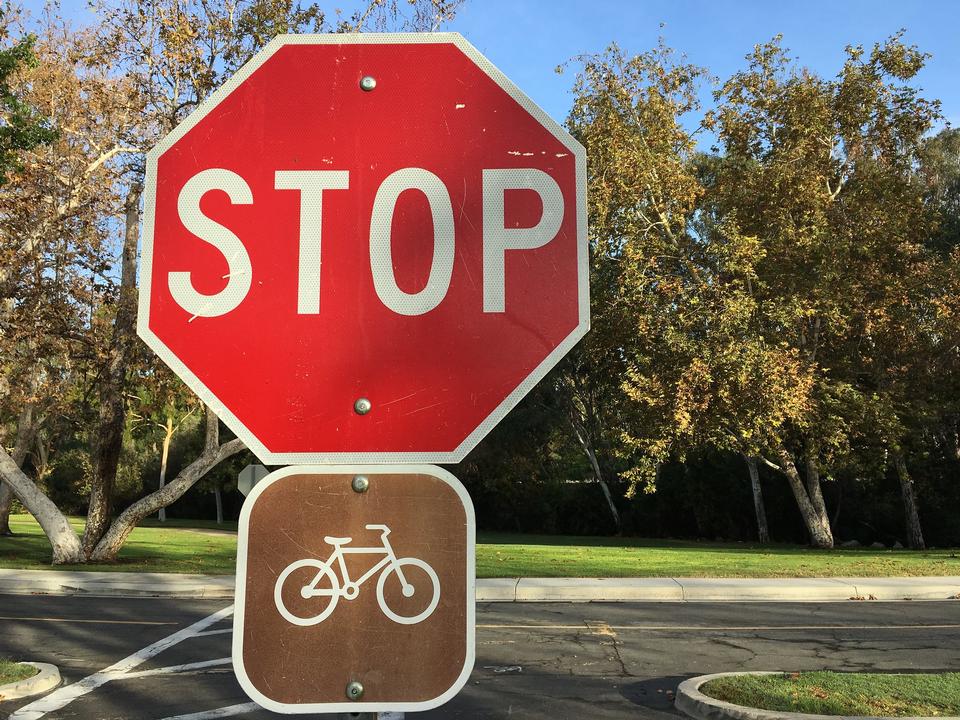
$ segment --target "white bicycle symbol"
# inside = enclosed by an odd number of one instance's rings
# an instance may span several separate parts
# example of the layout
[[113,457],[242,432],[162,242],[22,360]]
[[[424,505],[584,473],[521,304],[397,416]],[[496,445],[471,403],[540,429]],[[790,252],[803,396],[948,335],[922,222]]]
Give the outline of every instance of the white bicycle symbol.
[[[332,614],[340,598],[352,600],[358,597],[360,585],[380,571],[377,586],[377,599],[382,612],[394,622],[407,625],[417,624],[430,616],[437,607],[440,597],[440,585],[438,576],[432,567],[422,560],[413,557],[397,558],[387,538],[391,531],[388,526],[374,524],[364,526],[369,530],[380,530],[382,544],[378,547],[361,547],[345,548],[353,539],[325,536],[324,541],[333,547],[334,551],[326,561],[309,558],[298,560],[287,566],[279,576],[275,585],[274,598],[278,612],[290,623],[300,626],[310,626],[320,623]],[[394,572],[400,581],[402,595],[408,599],[425,588],[417,588],[405,578],[403,568],[415,568],[424,570],[432,585],[430,602],[425,610],[412,616],[401,615],[388,607],[384,594],[384,588],[387,580]],[[283,587],[290,575],[301,568],[317,569],[316,574],[311,581],[299,589],[299,595],[305,599],[316,598],[329,598],[329,603],[318,613],[305,618],[295,614],[285,606],[283,599]],[[344,558],[347,554],[370,554],[383,553],[384,557],[355,582],[351,580]],[[336,561],[343,579],[342,586],[332,566]],[[324,578],[328,579],[330,587],[318,587]]]

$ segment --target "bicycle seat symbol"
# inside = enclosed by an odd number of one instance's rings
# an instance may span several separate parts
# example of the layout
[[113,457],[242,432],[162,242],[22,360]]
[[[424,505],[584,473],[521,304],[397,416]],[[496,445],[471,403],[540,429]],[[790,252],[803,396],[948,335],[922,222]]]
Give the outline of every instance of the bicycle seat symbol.
[[[352,600],[358,597],[361,584],[380,572],[376,589],[379,606],[384,615],[396,623],[410,625],[422,622],[434,612],[440,600],[440,585],[438,575],[431,566],[422,560],[412,557],[397,558],[388,538],[391,531],[387,525],[371,524],[365,528],[381,532],[380,545],[373,547],[346,547],[353,539],[327,536],[323,540],[335,549],[326,560],[307,558],[292,562],[280,574],[275,584],[274,597],[277,610],[290,623],[300,626],[312,626],[320,623],[332,614],[340,598]],[[284,585],[293,573],[304,568],[317,571],[311,581],[297,589],[303,599],[319,598],[321,603],[326,602],[318,612],[304,617],[290,611],[283,601]],[[388,606],[384,592],[387,581],[394,574],[399,581],[401,592],[404,598],[431,596],[425,609],[415,615],[402,615]],[[381,559],[355,581],[351,580],[344,556],[352,554],[384,554]],[[343,582],[334,570],[334,562],[339,570]],[[410,573],[415,568],[420,571]]]

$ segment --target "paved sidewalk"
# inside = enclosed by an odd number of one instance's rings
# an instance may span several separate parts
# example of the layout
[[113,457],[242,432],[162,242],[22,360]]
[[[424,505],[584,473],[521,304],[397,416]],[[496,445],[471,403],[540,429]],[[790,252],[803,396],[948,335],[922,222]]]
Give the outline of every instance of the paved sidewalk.
[[[750,601],[820,602],[854,600],[937,600],[960,599],[960,576],[944,577],[767,579],[717,578],[523,578],[478,579],[477,600],[481,602],[605,602]],[[228,599],[233,597],[234,577],[182,574],[39,570],[0,570],[0,594],[74,594]]]

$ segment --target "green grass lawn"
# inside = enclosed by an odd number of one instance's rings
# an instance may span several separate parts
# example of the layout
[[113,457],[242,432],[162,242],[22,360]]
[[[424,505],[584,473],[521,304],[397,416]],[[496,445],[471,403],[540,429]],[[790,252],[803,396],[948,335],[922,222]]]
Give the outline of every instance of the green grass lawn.
[[[800,546],[782,545],[760,546],[738,543],[712,543],[616,538],[479,533],[477,541],[477,576],[484,577],[791,577],[960,575],[960,550],[934,550],[919,552],[904,550],[853,549],[818,551]],[[163,526],[153,518],[132,533],[116,564],[87,566],[82,569],[227,574],[234,572],[236,545],[236,524],[220,526],[202,521],[170,520]],[[11,516],[11,527],[16,537],[0,537],[0,568],[49,568],[50,548],[40,529],[30,515]],[[71,521],[79,532],[83,520],[77,517]]]
[[733,676],[714,679],[699,689],[706,695],[739,705],[771,710],[825,715],[895,717],[912,716],[960,716],[960,673],[922,674],[894,674],[805,672],[763,676],[749,675]]
[[31,677],[39,672],[36,668],[28,665],[24,665],[8,660],[0,659],[0,685],[11,683]]
[[721,543],[623,538],[521,535],[482,533],[478,536],[477,559],[477,576],[482,577],[776,577],[888,576],[960,575],[960,549],[923,551],[864,549],[813,550],[807,547],[781,544],[764,546],[741,543]]
[[[194,573],[213,574],[233,574],[236,555],[236,536],[228,531],[221,534],[212,533],[205,523],[198,523],[205,526],[195,529],[188,529],[183,521],[168,520],[168,527],[155,527],[160,522],[152,520],[135,529],[121,551],[119,562],[112,564],[88,565],[76,566],[67,564],[54,569],[73,569]],[[0,568],[50,568],[50,546],[36,521],[30,515],[15,515],[10,518],[11,530],[15,533],[15,537],[0,537]],[[85,521],[81,518],[70,518],[71,523],[79,534]]]

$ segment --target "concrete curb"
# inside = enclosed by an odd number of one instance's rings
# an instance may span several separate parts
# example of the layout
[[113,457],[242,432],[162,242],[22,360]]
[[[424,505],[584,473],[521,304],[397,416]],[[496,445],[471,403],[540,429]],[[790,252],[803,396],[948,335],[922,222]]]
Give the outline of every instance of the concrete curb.
[[[550,602],[554,601],[567,602],[675,602],[684,600],[682,584],[677,580],[668,578],[519,578],[517,582],[514,602]],[[481,600],[481,585],[482,581],[478,581],[478,600]]]
[[134,573],[91,571],[27,570],[0,570],[0,594],[23,594],[143,596],[206,599],[224,599],[234,597],[234,576],[213,576],[165,573]]
[[30,665],[37,668],[39,672],[29,678],[0,686],[0,702],[18,699],[44,693],[58,686],[62,680],[58,668],[52,664],[36,662],[23,662],[18,664]]
[[[911,578],[795,578],[511,578],[481,579],[476,582],[477,602],[831,602],[857,600],[948,600],[960,597],[960,577],[915,577]],[[0,594],[66,594],[159,597],[207,599],[233,599],[235,577],[180,574],[42,570],[0,570]]]
[[[698,720],[838,720],[838,716],[764,710],[760,709],[736,705],[707,696],[698,690],[701,686],[711,680],[723,677],[743,675],[760,675],[783,674],[775,671],[759,671],[755,672],[728,672],[705,675],[692,678],[681,683],[678,688],[674,706],[689,716]],[[855,720],[884,720],[883,718],[868,716],[841,716]],[[904,717],[897,720],[934,720],[934,718],[918,717]],[[951,720],[945,716],[941,716],[938,720]]]
[[477,581],[477,600],[481,602],[833,602],[859,600],[895,601],[904,600],[943,600],[960,599],[960,577],[916,577],[912,578],[771,578],[765,579],[743,578],[538,578],[482,579]]

